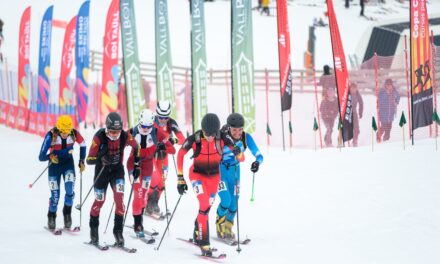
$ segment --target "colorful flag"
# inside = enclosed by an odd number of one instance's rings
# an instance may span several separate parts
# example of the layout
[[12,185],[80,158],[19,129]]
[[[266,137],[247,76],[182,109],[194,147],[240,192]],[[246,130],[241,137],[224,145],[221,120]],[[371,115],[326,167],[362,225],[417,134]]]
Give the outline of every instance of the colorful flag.
[[[200,129],[201,119],[208,111],[207,102],[207,74],[206,51],[205,39],[206,41],[205,31],[204,1],[190,1],[191,25],[191,60],[192,68],[191,66],[192,74],[192,91],[193,131],[196,131]],[[185,109],[185,111],[190,111],[190,109]]]
[[156,93],[158,101],[167,100],[170,102],[172,107],[171,111],[171,115],[174,119],[176,117],[174,92],[172,67],[171,52],[171,46],[168,21],[168,15],[167,0],[155,0],[155,33],[156,73]]
[[29,60],[30,56],[30,48],[31,26],[30,18],[31,12],[31,8],[30,6],[25,9],[22,15],[20,23],[19,43],[18,64],[18,106],[21,107],[28,108],[28,104],[30,87],[30,77],[31,79],[30,70],[30,64]]
[[404,112],[403,110],[400,118],[399,125],[401,127],[402,127],[407,123]]
[[412,128],[413,130],[419,127],[423,127],[432,124],[433,104],[432,74],[431,70],[430,45],[428,15],[425,0],[410,0],[410,47],[411,53],[410,57],[411,71],[411,80],[412,120]]
[[117,111],[118,107],[118,78],[119,70],[118,61],[119,43],[120,21],[120,12],[119,8],[120,4],[120,0],[113,0],[110,5],[107,15],[104,39],[103,59],[102,80],[101,105],[101,115],[104,119],[110,112]]
[[343,141],[350,141],[353,137],[353,124],[352,115],[351,96],[349,91],[349,87],[347,67],[345,56],[337,22],[336,15],[334,11],[332,0],[327,0],[330,33],[331,37],[335,72],[336,81],[337,87],[337,91],[339,103],[339,108],[340,116],[343,120],[342,125],[343,130],[342,131]]
[[89,64],[89,55],[90,51],[89,46],[89,15],[90,1],[85,1],[81,6],[78,13],[77,17],[76,28],[76,90],[77,106],[78,122],[85,121],[87,111],[88,93],[88,86]]
[[278,35],[279,66],[280,76],[281,105],[281,111],[285,111],[290,109],[292,104],[292,78],[291,63],[290,40],[290,32],[289,28],[288,19],[287,0],[277,0],[277,13]]
[[133,0],[121,0],[120,3],[121,27],[122,40],[123,62],[124,66],[125,82],[128,116],[128,123],[130,127],[136,125],[139,113],[145,108],[145,102],[144,93],[141,80],[138,55],[137,40],[136,26]]
[[245,120],[245,125],[244,130],[251,134],[256,130],[255,117],[255,102],[254,79],[253,45],[253,43],[251,0],[231,0],[232,10],[232,26],[231,39],[232,59],[231,63],[232,75],[232,108],[233,112],[241,113]]
[[74,52],[75,48],[76,34],[76,16],[71,19],[71,20],[68,24],[65,32],[62,52],[61,61],[59,95],[59,102],[60,112],[63,114],[75,114],[72,111],[74,105],[73,90],[74,84],[70,77],[71,71],[75,61]]
[[38,70],[38,91],[37,108],[37,112],[44,113],[49,112],[49,105],[50,75],[50,60],[51,42],[52,20],[53,10],[53,6],[50,6],[44,14],[41,26],[40,33],[39,63]]

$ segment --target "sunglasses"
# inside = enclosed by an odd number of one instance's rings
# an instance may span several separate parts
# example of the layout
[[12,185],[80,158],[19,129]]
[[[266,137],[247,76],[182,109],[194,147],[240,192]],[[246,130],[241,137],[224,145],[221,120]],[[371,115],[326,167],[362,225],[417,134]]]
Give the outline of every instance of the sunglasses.
[[164,120],[168,119],[170,117],[162,116],[158,116],[159,119]]
[[153,125],[144,125],[140,124],[140,127],[144,129],[149,129],[153,127]]
[[121,133],[121,130],[107,130],[107,134],[108,133],[112,135],[117,135]]

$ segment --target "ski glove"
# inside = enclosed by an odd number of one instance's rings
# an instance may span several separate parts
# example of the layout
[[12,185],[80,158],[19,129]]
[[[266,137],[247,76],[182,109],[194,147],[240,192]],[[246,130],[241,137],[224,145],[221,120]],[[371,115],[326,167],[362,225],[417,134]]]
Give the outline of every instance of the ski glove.
[[54,164],[58,164],[59,162],[58,156],[54,154],[50,154],[49,157],[51,163]]
[[133,182],[137,180],[137,179],[140,175],[141,174],[141,170],[139,162],[135,162],[134,164],[133,177]]
[[236,145],[234,146],[232,151],[235,156],[239,155],[241,152],[241,148],[238,146]]
[[188,189],[188,187],[184,178],[182,174],[178,175],[177,188],[180,195],[186,194],[185,193]]
[[165,144],[163,142],[159,142],[161,143],[158,143],[156,149],[157,147],[157,151],[165,151],[166,149]]
[[257,172],[259,168],[259,164],[261,164],[257,161],[254,161],[251,166],[251,171],[255,173],[256,172]]
[[169,140],[172,145],[177,144],[178,143],[178,139],[176,138],[171,137]]
[[102,165],[106,166],[111,164],[112,163],[110,159],[107,155],[104,155],[100,158]]
[[79,162],[78,166],[81,173],[85,170],[85,164],[83,159],[80,159]]

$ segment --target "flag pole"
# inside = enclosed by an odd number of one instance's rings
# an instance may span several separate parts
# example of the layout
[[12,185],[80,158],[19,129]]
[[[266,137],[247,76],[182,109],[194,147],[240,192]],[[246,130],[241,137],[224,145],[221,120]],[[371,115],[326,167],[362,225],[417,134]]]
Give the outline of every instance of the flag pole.
[[370,130],[372,131],[372,136],[371,140],[372,144],[372,152],[374,152],[374,129]]
[[405,128],[403,124],[402,128],[403,134],[403,150],[405,150]]

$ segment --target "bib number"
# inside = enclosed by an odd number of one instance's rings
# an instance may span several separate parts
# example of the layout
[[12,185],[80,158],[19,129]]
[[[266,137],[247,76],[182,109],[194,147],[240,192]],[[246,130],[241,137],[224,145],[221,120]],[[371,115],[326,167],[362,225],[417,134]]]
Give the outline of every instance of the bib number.
[[220,181],[218,187],[218,192],[224,191],[228,189],[227,188],[226,185],[224,181]]
[[59,188],[58,183],[56,179],[57,178],[49,178],[49,187],[51,191],[58,190]]
[[98,201],[104,201],[105,199],[105,194],[103,189],[95,189],[95,200]]
[[65,182],[74,182],[75,180],[75,176],[72,171],[67,171],[65,175]]
[[201,181],[194,181],[193,180],[192,185],[194,192],[196,195],[197,196],[204,193],[203,187]]
[[116,179],[116,184],[115,188],[117,193],[123,193],[124,191],[124,180],[122,179],[118,179],[117,181]]
[[142,183],[142,187],[143,189],[147,189],[148,190],[150,186],[151,180],[151,176],[147,176],[143,177]]

